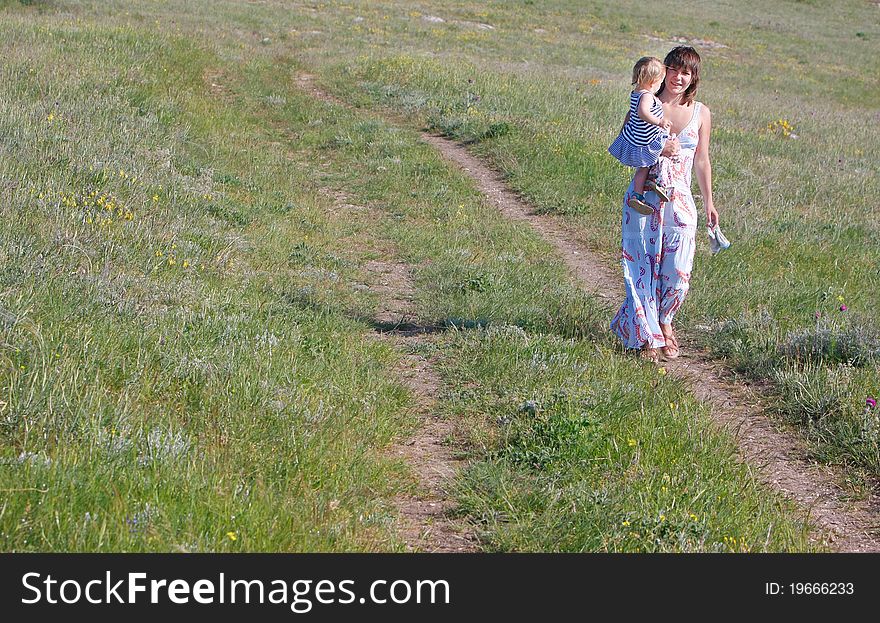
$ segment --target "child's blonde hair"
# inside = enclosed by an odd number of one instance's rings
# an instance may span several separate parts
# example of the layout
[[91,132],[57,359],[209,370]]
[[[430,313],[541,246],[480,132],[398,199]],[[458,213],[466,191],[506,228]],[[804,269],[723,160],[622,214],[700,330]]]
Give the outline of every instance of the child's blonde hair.
[[655,57],[648,57],[647,56],[639,59],[634,66],[632,76],[632,85],[645,86],[649,85],[658,79],[662,79],[665,74],[665,67],[662,61]]

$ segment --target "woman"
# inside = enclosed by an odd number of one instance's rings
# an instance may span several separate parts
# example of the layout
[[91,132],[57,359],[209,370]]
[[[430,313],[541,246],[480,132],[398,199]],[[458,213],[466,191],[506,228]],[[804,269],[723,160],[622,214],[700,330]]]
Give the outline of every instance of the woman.
[[611,329],[620,337],[625,347],[642,349],[642,356],[655,362],[660,360],[660,350],[666,359],[674,359],[681,353],[672,325],[673,316],[686,297],[694,256],[697,219],[697,211],[691,191],[691,168],[695,171],[709,227],[718,223],[718,214],[713,205],[709,151],[711,120],[709,108],[694,100],[699,82],[701,58],[691,46],[679,46],[670,51],[664,60],[667,70],[663,84],[657,95],[663,106],[664,118],[672,121],[671,134],[676,137],[668,140],[661,159],[661,177],[658,181],[671,190],[670,201],[662,203],[655,192],[649,191],[644,195],[654,210],[653,215],[643,216],[627,205],[634,191],[632,181],[624,197],[622,235],[622,261],[627,298],[611,323]]

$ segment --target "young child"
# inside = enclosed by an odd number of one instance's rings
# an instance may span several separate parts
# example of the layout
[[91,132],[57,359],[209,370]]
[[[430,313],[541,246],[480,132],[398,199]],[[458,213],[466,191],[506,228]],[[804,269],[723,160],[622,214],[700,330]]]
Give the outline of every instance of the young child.
[[[627,205],[642,214],[648,215],[653,213],[653,209],[645,200],[644,193],[649,170],[658,160],[664,145],[669,136],[668,131],[671,126],[671,121],[663,119],[662,105],[654,94],[660,87],[665,77],[665,68],[662,62],[654,57],[641,57],[634,66],[632,77],[633,90],[630,96],[630,106],[628,118],[620,133],[607,151],[625,165],[638,168],[634,180],[634,192]],[[668,201],[669,197],[660,185],[652,182],[651,187],[663,201]]]

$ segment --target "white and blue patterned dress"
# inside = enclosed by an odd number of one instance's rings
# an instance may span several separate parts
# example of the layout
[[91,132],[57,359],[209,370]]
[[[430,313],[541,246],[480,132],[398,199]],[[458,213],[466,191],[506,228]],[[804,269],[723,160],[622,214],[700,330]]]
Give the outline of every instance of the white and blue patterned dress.
[[644,121],[638,114],[638,108],[641,97],[650,97],[653,101],[649,112],[662,119],[663,115],[662,106],[657,98],[648,91],[633,91],[630,95],[630,105],[629,116],[626,123],[617,137],[608,149],[609,153],[626,166],[637,167],[648,167],[654,165],[658,160],[668,135],[662,128]]
[[664,347],[665,340],[659,325],[671,323],[675,314],[687,296],[696,246],[695,238],[698,214],[691,190],[691,173],[699,139],[701,103],[695,102],[691,119],[678,135],[681,151],[675,158],[661,157],[658,180],[673,191],[670,201],[663,203],[654,191],[645,192],[646,202],[654,208],[653,215],[642,215],[629,207],[628,202],[634,192],[634,180],[630,185],[623,199],[621,262],[623,270],[626,298],[609,326],[626,348]]

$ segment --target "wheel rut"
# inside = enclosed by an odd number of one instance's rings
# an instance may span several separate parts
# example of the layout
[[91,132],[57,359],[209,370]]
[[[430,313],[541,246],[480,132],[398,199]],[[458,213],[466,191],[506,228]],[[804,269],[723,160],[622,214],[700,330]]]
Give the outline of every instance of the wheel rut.
[[[419,421],[415,434],[407,440],[394,444],[388,451],[392,456],[402,459],[409,465],[418,482],[418,493],[398,496],[394,499],[399,515],[399,532],[409,551],[430,552],[463,552],[476,551],[477,543],[471,526],[450,516],[455,507],[450,489],[463,463],[449,443],[453,436],[453,424],[437,415],[437,398],[442,391],[443,383],[430,356],[423,354],[436,335],[437,328],[419,324],[414,305],[414,288],[411,265],[387,259],[368,261],[363,268],[370,275],[371,289],[379,298],[372,322],[375,330],[372,336],[391,345],[402,356],[393,370],[394,375],[409,391],[413,399],[413,410]],[[370,208],[352,204],[343,192],[333,192],[337,208],[361,212]],[[381,214],[376,213],[375,220],[382,219]]]

